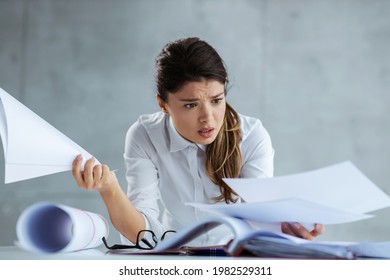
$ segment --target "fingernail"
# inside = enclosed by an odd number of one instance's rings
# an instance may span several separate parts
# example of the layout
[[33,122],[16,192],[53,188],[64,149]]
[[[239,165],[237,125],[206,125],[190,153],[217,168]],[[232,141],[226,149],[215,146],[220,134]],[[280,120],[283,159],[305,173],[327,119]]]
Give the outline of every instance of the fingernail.
[[295,228],[299,230],[301,227],[302,226],[298,223],[292,223],[292,224]]
[[318,232],[322,232],[323,229],[322,225],[318,224],[315,224],[315,230]]
[[77,159],[78,161],[82,159],[82,155],[80,154],[76,157],[76,161]]

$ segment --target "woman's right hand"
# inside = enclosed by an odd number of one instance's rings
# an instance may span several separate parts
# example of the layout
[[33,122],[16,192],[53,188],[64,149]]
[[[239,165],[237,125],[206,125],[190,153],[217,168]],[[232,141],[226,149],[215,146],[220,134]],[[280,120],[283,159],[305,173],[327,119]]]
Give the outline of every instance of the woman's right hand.
[[72,172],[73,176],[79,187],[84,189],[91,190],[97,190],[101,193],[108,191],[112,191],[119,186],[117,178],[114,171],[110,171],[108,166],[106,165],[95,164],[95,159],[91,158],[87,160],[84,166],[84,170],[81,171],[82,160],[83,161],[82,155],[78,155],[74,161],[72,168]]
[[285,222],[281,224],[281,226],[282,232],[290,235],[309,240],[314,240],[314,239],[325,231],[325,227],[321,224],[317,223],[315,224],[313,229],[310,231],[303,226],[299,223],[289,223]]

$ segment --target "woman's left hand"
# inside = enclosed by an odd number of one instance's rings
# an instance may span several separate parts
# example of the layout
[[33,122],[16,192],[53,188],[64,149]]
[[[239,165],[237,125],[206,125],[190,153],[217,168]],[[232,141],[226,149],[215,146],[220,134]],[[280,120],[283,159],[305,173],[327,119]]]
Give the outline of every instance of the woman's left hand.
[[310,231],[300,224],[298,223],[289,223],[285,222],[281,224],[281,226],[282,232],[287,234],[305,239],[310,240],[312,240],[325,231],[325,227],[321,224],[316,224],[314,225],[314,229]]

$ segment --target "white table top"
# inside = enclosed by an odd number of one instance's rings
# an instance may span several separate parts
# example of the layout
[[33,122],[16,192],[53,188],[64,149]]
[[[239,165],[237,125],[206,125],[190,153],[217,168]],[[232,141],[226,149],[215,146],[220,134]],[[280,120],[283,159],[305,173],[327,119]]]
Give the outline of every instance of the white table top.
[[71,260],[78,259],[83,260],[108,259],[112,260],[129,259],[148,260],[153,259],[208,259],[213,258],[213,256],[191,256],[169,255],[119,255],[107,254],[107,249],[102,246],[94,249],[90,249],[67,253],[47,253],[31,252],[23,249],[17,246],[0,246],[0,260]]

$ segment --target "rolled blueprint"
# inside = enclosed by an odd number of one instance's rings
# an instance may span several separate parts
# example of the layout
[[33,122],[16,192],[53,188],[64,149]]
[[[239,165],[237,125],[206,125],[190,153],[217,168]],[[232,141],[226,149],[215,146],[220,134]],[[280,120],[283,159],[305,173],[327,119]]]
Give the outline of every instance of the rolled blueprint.
[[18,245],[27,250],[46,253],[70,252],[97,247],[102,244],[102,237],[108,237],[109,229],[108,223],[101,215],[55,203],[45,202],[41,202],[32,205],[24,210],[18,219],[16,231],[18,239]]

